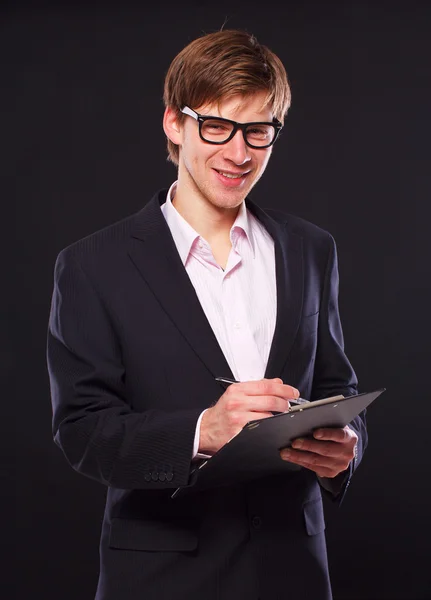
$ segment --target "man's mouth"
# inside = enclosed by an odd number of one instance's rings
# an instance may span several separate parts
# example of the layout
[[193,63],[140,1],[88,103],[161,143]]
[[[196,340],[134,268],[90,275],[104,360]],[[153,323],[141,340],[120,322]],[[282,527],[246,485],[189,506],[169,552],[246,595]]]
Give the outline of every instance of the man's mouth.
[[215,169],[217,172],[227,178],[232,179],[238,179],[242,177],[243,177],[249,173],[249,171],[245,172],[236,173],[224,171],[216,169]]

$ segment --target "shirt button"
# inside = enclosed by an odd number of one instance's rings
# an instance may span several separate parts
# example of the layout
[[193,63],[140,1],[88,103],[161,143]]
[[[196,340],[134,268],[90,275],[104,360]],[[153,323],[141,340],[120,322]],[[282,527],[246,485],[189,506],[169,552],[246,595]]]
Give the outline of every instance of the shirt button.
[[254,516],[252,519],[252,524],[255,529],[257,529],[261,527],[262,521],[260,517],[258,516]]

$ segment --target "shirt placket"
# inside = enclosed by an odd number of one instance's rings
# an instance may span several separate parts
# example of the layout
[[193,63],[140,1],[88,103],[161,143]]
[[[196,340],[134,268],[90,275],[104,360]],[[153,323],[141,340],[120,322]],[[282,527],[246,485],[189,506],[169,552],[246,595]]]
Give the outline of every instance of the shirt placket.
[[239,381],[260,379],[264,376],[265,367],[250,325],[251,319],[249,314],[252,309],[244,299],[250,295],[242,293],[240,271],[242,264],[224,278],[222,292],[222,301],[226,333],[232,359],[235,366],[235,375]]

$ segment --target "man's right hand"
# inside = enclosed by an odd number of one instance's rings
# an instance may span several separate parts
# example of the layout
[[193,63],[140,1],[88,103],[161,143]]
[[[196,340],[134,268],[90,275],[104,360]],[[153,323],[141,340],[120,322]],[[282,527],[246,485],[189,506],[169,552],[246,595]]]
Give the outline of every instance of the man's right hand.
[[246,423],[253,420],[266,418],[272,416],[272,412],[285,412],[290,408],[289,399],[293,400],[299,398],[299,392],[296,388],[283,383],[280,378],[245,382],[231,384],[215,405],[206,410],[202,418],[200,430],[199,452],[211,454],[216,452],[241,430]]

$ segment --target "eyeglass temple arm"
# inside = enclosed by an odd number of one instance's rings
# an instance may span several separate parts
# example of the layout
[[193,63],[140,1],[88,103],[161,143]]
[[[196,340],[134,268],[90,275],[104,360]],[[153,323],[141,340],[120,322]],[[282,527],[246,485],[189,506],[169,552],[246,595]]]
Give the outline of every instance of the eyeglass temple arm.
[[190,116],[197,120],[198,116],[198,114],[187,106],[184,106],[181,110],[181,112]]

